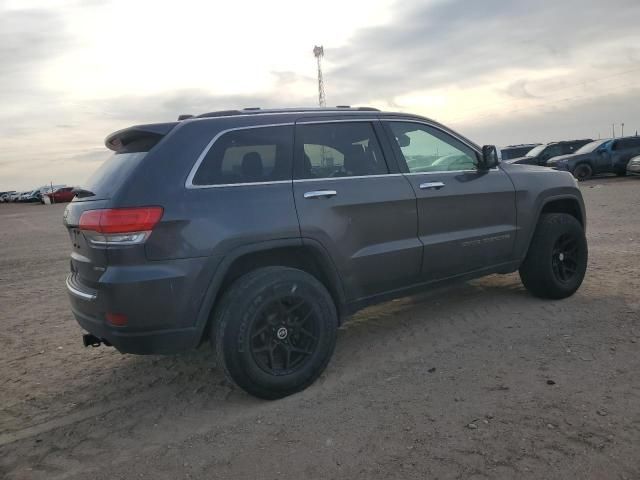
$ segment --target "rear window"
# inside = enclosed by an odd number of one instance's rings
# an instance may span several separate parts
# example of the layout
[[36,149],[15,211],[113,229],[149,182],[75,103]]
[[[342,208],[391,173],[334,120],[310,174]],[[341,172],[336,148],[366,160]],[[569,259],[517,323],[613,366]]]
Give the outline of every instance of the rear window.
[[145,156],[148,152],[135,152],[131,153],[118,153],[111,156],[98,168],[84,184],[83,188],[93,193],[95,195],[83,199],[85,200],[93,200],[105,198],[110,198],[115,191],[120,187],[135,168]]
[[193,185],[223,185],[291,180],[292,174],[293,126],[277,126],[275,127],[257,127],[233,131],[223,134],[211,147],[200,164],[192,182]]

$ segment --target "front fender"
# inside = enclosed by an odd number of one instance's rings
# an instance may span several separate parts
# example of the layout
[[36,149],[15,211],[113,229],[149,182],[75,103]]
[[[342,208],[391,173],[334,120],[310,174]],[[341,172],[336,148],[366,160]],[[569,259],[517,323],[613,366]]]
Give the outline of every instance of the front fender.
[[509,165],[504,168],[505,172],[511,177],[515,188],[516,196],[517,225],[516,244],[514,250],[514,260],[522,261],[525,257],[542,211],[549,203],[560,200],[570,200],[576,203],[582,219],[582,222],[586,229],[586,216],[583,198],[573,176],[569,173],[550,169],[546,167],[533,167],[521,165]]

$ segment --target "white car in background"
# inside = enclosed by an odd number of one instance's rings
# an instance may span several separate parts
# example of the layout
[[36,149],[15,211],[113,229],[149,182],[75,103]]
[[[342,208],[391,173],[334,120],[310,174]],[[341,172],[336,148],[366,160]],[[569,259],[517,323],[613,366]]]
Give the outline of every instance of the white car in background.
[[626,173],[629,175],[640,175],[640,156],[636,156],[636,157],[631,158],[627,165],[626,169]]

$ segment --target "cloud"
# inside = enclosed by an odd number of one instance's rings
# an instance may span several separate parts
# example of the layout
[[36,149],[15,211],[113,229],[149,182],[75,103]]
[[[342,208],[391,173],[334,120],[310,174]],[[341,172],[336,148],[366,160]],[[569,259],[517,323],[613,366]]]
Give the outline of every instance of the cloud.
[[480,144],[497,144],[502,145],[537,142],[546,142],[573,139],[590,138],[595,139],[612,137],[612,124],[615,124],[616,136],[621,134],[621,123],[625,122],[625,135],[633,135],[640,127],[640,113],[636,102],[629,100],[640,98],[640,86],[624,92],[610,94],[597,98],[583,97],[580,101],[568,103],[560,101],[547,103],[529,111],[525,109],[509,112],[504,117],[496,119],[489,116],[481,117],[452,126]]
[[[621,64],[637,63],[638,46],[637,20],[640,16],[640,3],[635,0],[621,0],[606,2],[598,0],[542,0],[537,2],[490,0],[475,3],[464,0],[430,2],[397,3],[398,14],[386,25],[365,29],[355,34],[347,46],[335,49],[326,48],[326,56],[335,66],[327,76],[334,79],[332,87],[339,91],[340,99],[354,99],[359,102],[377,98],[389,99],[401,92],[438,88],[444,86],[468,87],[493,81],[496,77],[513,70],[536,70],[571,67],[573,61],[583,62],[582,53],[590,51],[597,53],[604,47],[611,45],[611,51]],[[612,43],[612,32],[616,32],[613,38],[623,39],[625,31],[633,35],[622,42]],[[591,63],[598,64],[608,59],[592,55]],[[619,56],[620,44],[626,47],[625,55]]]
[[517,98],[534,99],[539,97],[530,93],[527,89],[527,80],[521,79],[509,84],[505,90],[504,90],[507,95]]
[[[482,143],[514,143],[557,140],[563,138],[608,135],[611,123],[625,121],[627,133],[640,129],[637,78],[640,73],[640,3],[636,0],[541,0],[534,2],[527,0],[398,0],[390,11],[394,13],[371,26],[355,30],[337,44],[325,44],[325,82],[329,105],[369,105],[421,113],[441,120]],[[300,50],[284,43],[269,44],[269,32],[286,27],[293,20],[284,16],[265,19],[263,31],[258,23],[249,33],[260,40],[260,51],[273,52],[277,60],[261,62],[254,78],[234,71],[220,59],[235,60],[244,51],[231,40],[225,45],[212,44],[209,57],[183,49],[192,39],[185,35],[167,42],[167,31],[160,24],[146,30],[142,20],[136,35],[145,40],[141,48],[161,44],[165,46],[158,56],[167,75],[179,72],[177,87],[161,88],[151,81],[145,91],[144,57],[129,64],[133,70],[119,70],[118,55],[108,56],[113,44],[128,46],[127,36],[112,38],[102,31],[94,36],[89,24],[116,17],[122,6],[107,0],[65,0],[57,7],[9,9],[0,4],[0,135],[3,147],[0,153],[0,188],[25,188],[64,175],[63,183],[78,183],[87,176],[106,152],[100,143],[109,132],[134,124],[176,120],[178,115],[254,106],[269,107],[314,105],[318,102],[314,62],[309,51],[305,60],[299,61]],[[112,75],[95,90],[83,82],[84,62]],[[130,84],[142,87],[143,94],[131,94]],[[64,80],[76,82],[83,94],[66,85]],[[194,5],[189,16],[201,14]],[[90,48],[101,47],[102,57]],[[216,68],[200,70],[202,65]]]
[[62,15],[58,11],[49,9],[8,10],[0,8],[0,100],[7,101],[18,92],[25,94],[38,84],[38,70],[42,63],[50,61],[71,45],[72,41],[71,37],[65,30]]

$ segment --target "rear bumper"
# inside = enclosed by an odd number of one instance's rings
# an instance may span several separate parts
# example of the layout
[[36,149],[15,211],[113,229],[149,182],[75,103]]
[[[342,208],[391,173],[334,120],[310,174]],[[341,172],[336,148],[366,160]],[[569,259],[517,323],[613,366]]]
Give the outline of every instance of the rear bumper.
[[72,307],[72,312],[76,320],[83,329],[101,339],[106,340],[119,351],[123,353],[140,354],[170,354],[182,352],[193,348],[198,345],[200,338],[200,331],[195,328],[133,332],[119,331],[117,327],[111,327],[102,321],[84,314]]
[[[198,322],[200,308],[210,279],[205,270],[202,259],[185,259],[131,266],[109,266],[91,288],[73,273],[66,278],[66,286],[73,314],[80,326],[89,333],[108,342],[121,352],[139,354],[165,354],[176,353],[197,347],[203,337],[206,320]],[[107,321],[107,313],[126,316],[127,323],[123,326],[113,325]]]

